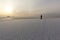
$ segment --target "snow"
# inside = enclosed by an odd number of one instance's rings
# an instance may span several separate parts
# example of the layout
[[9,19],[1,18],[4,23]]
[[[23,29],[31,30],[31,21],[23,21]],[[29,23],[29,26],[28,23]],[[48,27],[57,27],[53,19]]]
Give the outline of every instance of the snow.
[[43,18],[43,20],[37,19],[25,19],[13,20],[5,21],[7,20],[3,21],[0,21],[0,40],[60,40],[60,19],[58,18],[54,19],[48,19],[44,20]]

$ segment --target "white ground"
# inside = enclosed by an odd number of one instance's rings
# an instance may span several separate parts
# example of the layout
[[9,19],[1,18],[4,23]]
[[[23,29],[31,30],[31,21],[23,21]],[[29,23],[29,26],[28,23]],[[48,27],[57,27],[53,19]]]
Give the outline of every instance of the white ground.
[[[22,19],[16,20],[4,21],[0,21],[0,40],[60,40],[60,19],[58,18],[56,19],[48,19],[44,20],[36,19]],[[45,21],[46,21],[46,22],[45,23]]]

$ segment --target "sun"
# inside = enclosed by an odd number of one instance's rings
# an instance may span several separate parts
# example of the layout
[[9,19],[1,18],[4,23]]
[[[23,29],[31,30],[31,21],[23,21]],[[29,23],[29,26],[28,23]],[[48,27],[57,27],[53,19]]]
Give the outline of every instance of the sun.
[[4,7],[4,11],[3,15],[7,16],[11,16],[13,13],[13,6],[11,5],[7,5],[5,6]]
[[11,13],[13,11],[13,7],[11,6],[6,6],[5,9],[6,14],[7,13]]

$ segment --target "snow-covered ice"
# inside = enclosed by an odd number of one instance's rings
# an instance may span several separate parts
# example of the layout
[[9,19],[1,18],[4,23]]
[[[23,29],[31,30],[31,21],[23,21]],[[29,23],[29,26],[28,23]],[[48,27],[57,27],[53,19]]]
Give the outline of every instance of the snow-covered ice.
[[60,19],[59,18],[53,19],[51,19],[53,18],[44,20],[36,19],[22,19],[16,20],[4,21],[0,21],[0,40],[60,40]]

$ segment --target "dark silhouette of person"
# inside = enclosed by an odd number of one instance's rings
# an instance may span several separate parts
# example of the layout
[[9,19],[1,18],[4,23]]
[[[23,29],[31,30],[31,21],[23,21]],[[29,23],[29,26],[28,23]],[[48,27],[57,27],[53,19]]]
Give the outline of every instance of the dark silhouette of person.
[[41,13],[40,19],[42,19],[42,15]]

